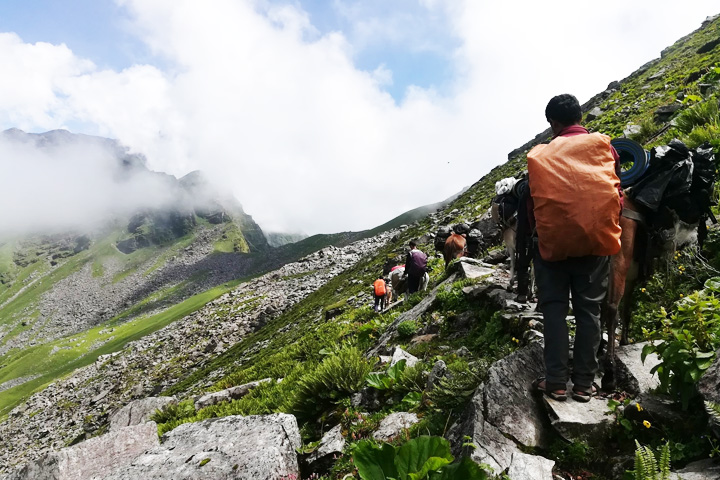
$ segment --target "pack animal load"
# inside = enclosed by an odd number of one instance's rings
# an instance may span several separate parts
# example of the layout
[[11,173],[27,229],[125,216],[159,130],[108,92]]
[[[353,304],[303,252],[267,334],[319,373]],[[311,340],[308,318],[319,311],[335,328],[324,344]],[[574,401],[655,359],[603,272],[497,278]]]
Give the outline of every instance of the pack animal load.
[[519,196],[515,188],[519,181],[513,177],[509,177],[499,180],[495,185],[496,196],[493,198],[491,206],[491,215],[496,224],[501,225],[509,225],[513,223],[518,209]]
[[626,195],[637,205],[642,207],[646,222],[652,230],[672,229],[676,219],[690,225],[698,224],[701,240],[705,234],[705,218],[715,219],[711,212],[711,206],[716,204],[713,195],[715,176],[714,154],[711,145],[705,144],[692,151],[680,140],[673,140],[667,145],[651,149],[649,167],[636,182],[625,190]]
[[549,144],[537,145],[527,154],[531,196],[533,201],[540,256],[547,261],[559,261],[571,257],[580,257],[590,255],[604,256],[613,255],[619,251],[621,230],[619,224],[620,211],[619,180],[615,172],[615,160],[610,149],[610,137],[599,133],[554,138]]

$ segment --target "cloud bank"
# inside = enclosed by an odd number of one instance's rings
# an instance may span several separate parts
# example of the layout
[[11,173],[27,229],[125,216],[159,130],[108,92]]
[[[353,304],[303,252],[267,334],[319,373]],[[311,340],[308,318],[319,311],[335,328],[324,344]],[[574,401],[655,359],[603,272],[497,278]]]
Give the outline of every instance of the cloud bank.
[[[505,161],[507,153],[546,127],[542,113],[547,100],[557,93],[574,92],[582,102],[659,54],[660,50],[695,28],[718,7],[704,0],[679,10],[668,0],[635,2],[606,1],[596,8],[567,1],[548,3],[418,0],[413,16],[379,15],[355,2],[336,0],[334,6],[354,26],[347,32],[318,30],[301,4],[250,0],[199,2],[165,0],[118,0],[130,17],[132,32],[152,50],[158,61],[117,71],[99,69],[89,60],[76,57],[66,45],[26,44],[14,33],[0,33],[0,69],[11,74],[0,77],[0,125],[35,131],[79,125],[87,133],[113,137],[147,156],[149,167],[179,176],[199,168],[234,194],[265,230],[278,231],[330,232],[371,228],[409,209],[443,199],[478,180],[490,168]],[[355,64],[363,49],[383,47],[376,39],[384,39],[396,46],[408,41],[408,52],[431,51],[446,55],[454,77],[445,85],[425,88],[409,85],[402,100],[396,101],[385,89],[395,75],[386,64],[363,70]],[[418,44],[416,30],[428,31],[428,19],[439,19],[447,35]]]

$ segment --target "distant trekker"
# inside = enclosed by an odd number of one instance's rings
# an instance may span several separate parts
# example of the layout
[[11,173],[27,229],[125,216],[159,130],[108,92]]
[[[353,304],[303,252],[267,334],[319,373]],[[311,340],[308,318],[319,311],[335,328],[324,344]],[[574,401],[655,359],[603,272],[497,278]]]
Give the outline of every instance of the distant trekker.
[[427,255],[418,249],[415,241],[409,241],[410,250],[407,255],[405,263],[405,273],[407,276],[407,290],[408,294],[412,294],[418,291],[420,286],[421,281],[427,270]]
[[385,302],[387,291],[387,286],[385,281],[380,274],[373,284],[374,302],[374,308],[375,312],[379,312],[385,309]]
[[[564,94],[552,98],[546,108],[545,114],[554,135],[550,143],[536,146],[527,154],[530,197],[528,204],[528,218],[534,226],[536,245],[534,260],[539,309],[544,317],[545,341],[544,352],[545,376],[533,382],[534,388],[557,400],[565,400],[568,378],[573,382],[572,398],[582,402],[588,401],[597,392],[593,382],[598,369],[597,352],[601,338],[600,311],[608,287],[609,257],[620,250],[620,234],[619,219],[621,210],[620,183],[616,170],[617,154],[612,147],[608,136],[598,133],[589,133],[580,123],[582,116],[580,105],[574,95]],[[566,317],[568,313],[570,291],[576,324],[572,374],[569,370],[569,341]]]

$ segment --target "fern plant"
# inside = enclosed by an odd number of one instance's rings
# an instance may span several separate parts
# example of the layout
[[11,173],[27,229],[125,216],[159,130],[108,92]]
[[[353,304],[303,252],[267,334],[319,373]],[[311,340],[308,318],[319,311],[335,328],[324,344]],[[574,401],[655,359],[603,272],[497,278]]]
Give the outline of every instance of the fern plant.
[[704,401],[705,409],[709,416],[713,426],[720,427],[720,404],[714,402]]
[[647,446],[643,446],[636,440],[635,462],[633,471],[635,480],[670,480],[670,451],[668,442],[664,445],[660,453],[660,458],[658,459],[652,449]]

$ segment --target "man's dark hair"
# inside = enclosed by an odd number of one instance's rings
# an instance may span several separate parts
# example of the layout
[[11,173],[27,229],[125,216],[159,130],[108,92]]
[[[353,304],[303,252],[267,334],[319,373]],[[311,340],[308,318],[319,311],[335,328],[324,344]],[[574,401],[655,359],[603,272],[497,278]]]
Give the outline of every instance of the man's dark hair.
[[546,119],[549,121],[554,120],[565,126],[572,125],[578,123],[582,120],[582,114],[580,105],[576,97],[570,94],[562,94],[552,98],[547,105],[545,112]]
[[411,240],[409,243],[410,248],[411,247],[415,247],[417,245],[415,241]]

